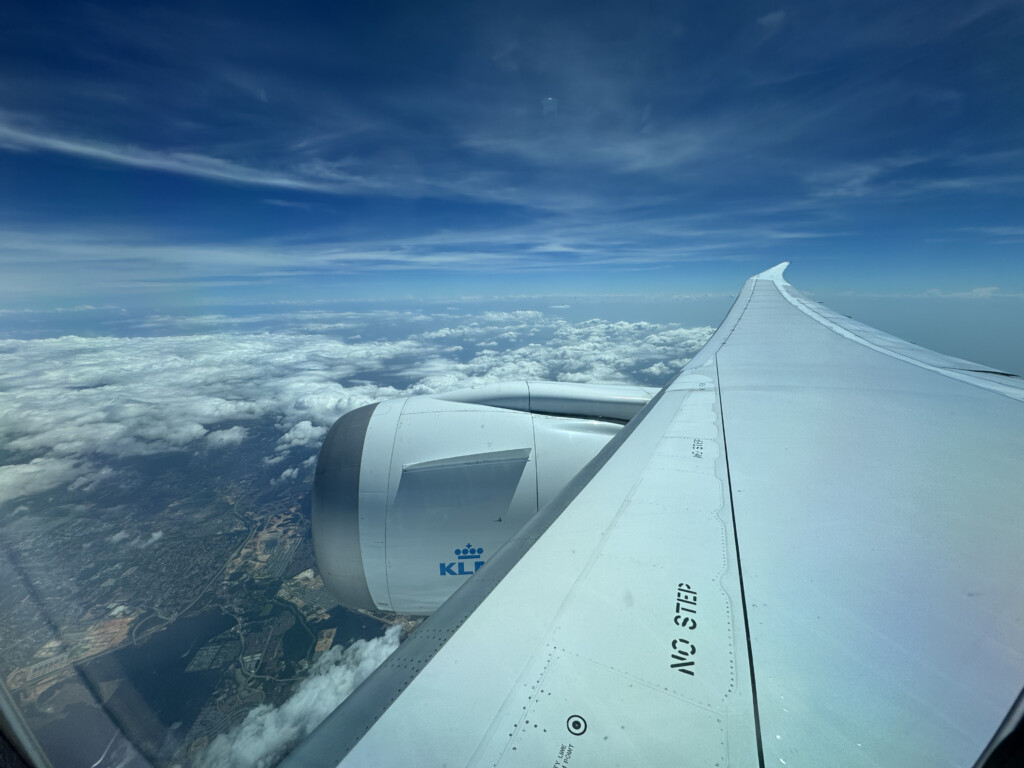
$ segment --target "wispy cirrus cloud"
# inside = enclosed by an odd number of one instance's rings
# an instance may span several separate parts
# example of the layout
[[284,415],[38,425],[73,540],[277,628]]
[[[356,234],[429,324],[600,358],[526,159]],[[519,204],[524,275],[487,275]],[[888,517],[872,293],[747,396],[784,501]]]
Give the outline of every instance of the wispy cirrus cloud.
[[328,192],[341,191],[340,186],[273,171],[262,170],[207,155],[189,152],[152,150],[130,145],[75,138],[15,127],[5,122],[0,124],[0,148],[17,151],[45,151],[113,164],[209,179],[222,182],[300,190]]
[[[527,273],[579,269],[656,269],[685,262],[730,258],[743,260],[797,243],[843,236],[802,215],[771,213],[733,222],[734,210],[713,215],[678,216],[661,212],[637,213],[628,218],[595,222],[588,216],[569,213],[497,228],[410,232],[397,228],[376,232],[340,232],[332,227],[286,236],[238,238],[228,243],[181,240],[181,233],[166,230],[122,229],[90,225],[68,226],[44,232],[0,227],[0,259],[5,265],[5,280],[0,293],[50,295],[66,284],[70,292],[89,285],[91,295],[170,290],[181,284],[219,288],[301,280],[306,277],[387,272]],[[42,264],[51,266],[48,272],[39,271]]]
[[[347,25],[327,14],[318,28],[254,8],[243,19],[212,9],[85,6],[55,20],[38,18],[22,30],[32,46],[7,46],[19,65],[0,86],[0,159],[28,176],[2,201],[8,214],[0,258],[10,296],[75,291],[146,292],[167,287],[257,289],[301,275],[470,271],[499,281],[510,272],[550,275],[583,269],[606,280],[625,269],[658,273],[684,263],[806,259],[871,260],[871,243],[942,238],[943,231],[977,225],[980,198],[1013,204],[1024,186],[1016,104],[1019,82],[1004,65],[1024,24],[1018,4],[992,1],[965,8],[951,1],[920,8],[849,3],[744,9],[727,18],[670,3],[655,3],[640,13],[613,4],[593,13],[497,9],[484,14],[446,6],[427,17],[362,8]],[[107,174],[106,167],[134,168],[139,175]],[[979,232],[978,244],[996,247],[999,242]],[[198,181],[184,192],[177,177]]]
[[1006,225],[994,225],[992,226],[981,226],[966,228],[967,231],[990,237],[992,241],[1001,244],[1012,244],[1024,242],[1024,226]]
[[880,158],[863,162],[839,165],[809,172],[805,178],[815,197],[826,199],[857,198],[902,198],[947,192],[970,192],[990,195],[1013,190],[1024,190],[1024,173],[1010,173],[989,167],[988,158],[983,154],[976,158],[970,155],[904,156]]

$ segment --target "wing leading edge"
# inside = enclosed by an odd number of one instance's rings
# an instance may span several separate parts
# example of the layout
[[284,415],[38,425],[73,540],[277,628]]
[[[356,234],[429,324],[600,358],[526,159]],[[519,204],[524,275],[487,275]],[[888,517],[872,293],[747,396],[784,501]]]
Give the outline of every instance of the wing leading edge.
[[1024,498],[1024,391],[1017,380],[978,371],[978,366],[931,353],[842,318],[799,295],[784,281],[782,265],[749,279],[725,321],[702,351],[557,498],[434,615],[290,757],[290,764],[372,764],[465,765],[708,764],[971,765],[989,742],[1024,683],[1020,498]]

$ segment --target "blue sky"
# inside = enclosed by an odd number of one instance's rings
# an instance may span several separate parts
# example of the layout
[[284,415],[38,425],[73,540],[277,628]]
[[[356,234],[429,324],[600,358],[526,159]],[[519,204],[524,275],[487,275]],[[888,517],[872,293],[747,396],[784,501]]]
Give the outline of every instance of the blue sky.
[[105,4],[5,3],[0,13],[0,305],[12,309],[104,304],[158,306],[327,298],[628,292],[700,294],[737,290],[745,276],[787,259],[793,284],[817,294],[962,295],[985,299],[1024,292],[1024,5],[1016,2],[588,3],[535,3]]

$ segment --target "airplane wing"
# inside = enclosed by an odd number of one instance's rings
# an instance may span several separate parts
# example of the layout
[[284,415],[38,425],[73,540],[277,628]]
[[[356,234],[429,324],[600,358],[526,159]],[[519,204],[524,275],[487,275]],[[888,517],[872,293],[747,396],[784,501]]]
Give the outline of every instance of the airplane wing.
[[285,763],[291,765],[479,765],[572,767],[611,765],[793,766],[974,766],[1019,719],[1024,672],[1024,383],[1017,377],[916,347],[838,315],[801,295],[783,279],[784,263],[748,280],[725,321],[702,351],[624,428],[575,480],[438,610]]

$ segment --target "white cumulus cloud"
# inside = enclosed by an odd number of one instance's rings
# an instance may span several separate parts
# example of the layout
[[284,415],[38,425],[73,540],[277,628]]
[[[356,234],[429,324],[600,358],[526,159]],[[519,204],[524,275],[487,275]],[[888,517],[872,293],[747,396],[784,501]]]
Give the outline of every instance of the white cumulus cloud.
[[279,439],[276,451],[283,451],[298,447],[315,446],[319,445],[327,430],[324,426],[315,426],[308,420],[303,420],[294,426]]
[[263,704],[250,711],[243,722],[228,733],[216,737],[194,762],[198,768],[266,768],[277,763],[285,753],[313,730],[372,672],[399,646],[400,627],[392,626],[381,637],[368,641],[358,640],[345,649],[335,647],[326,652],[311,668],[308,676],[286,702],[277,708]]
[[283,471],[279,477],[274,483],[285,482],[297,478],[299,470],[295,467],[291,467]]
[[50,490],[61,485],[72,483],[82,474],[77,462],[66,458],[55,458],[39,457],[26,463],[0,466],[0,503],[21,497]]
[[247,431],[244,427],[236,425],[230,428],[212,431],[206,434],[205,438],[212,447],[219,448],[237,445],[241,443],[247,435]]

